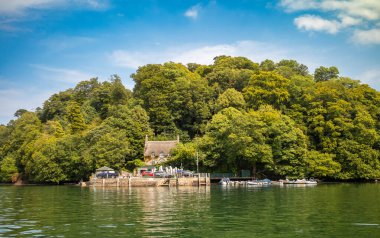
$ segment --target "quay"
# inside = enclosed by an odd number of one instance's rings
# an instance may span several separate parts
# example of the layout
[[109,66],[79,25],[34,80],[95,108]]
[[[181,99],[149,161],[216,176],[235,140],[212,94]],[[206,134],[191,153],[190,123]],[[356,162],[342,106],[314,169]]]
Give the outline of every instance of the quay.
[[81,186],[86,187],[84,186],[105,187],[152,187],[167,186],[171,187],[178,186],[210,186],[211,181],[209,173],[201,173],[194,176],[188,177],[175,177],[167,178],[145,177],[128,177],[106,178],[98,178],[94,177],[89,181],[81,183]]

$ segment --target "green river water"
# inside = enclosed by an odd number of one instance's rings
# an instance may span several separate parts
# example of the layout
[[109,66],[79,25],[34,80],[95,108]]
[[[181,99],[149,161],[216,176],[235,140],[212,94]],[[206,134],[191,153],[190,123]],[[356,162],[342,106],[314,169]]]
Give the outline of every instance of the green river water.
[[218,186],[202,187],[118,188],[82,188],[75,186],[0,186],[0,237],[214,237],[338,237],[380,237],[380,184],[322,184],[317,186],[301,187],[290,186],[278,187],[224,187]]

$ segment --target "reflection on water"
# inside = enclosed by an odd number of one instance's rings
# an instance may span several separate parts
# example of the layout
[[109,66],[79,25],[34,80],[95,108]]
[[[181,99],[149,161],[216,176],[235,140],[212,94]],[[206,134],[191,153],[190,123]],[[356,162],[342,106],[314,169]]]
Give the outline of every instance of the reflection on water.
[[263,237],[380,237],[380,207],[377,202],[380,195],[380,184],[338,184],[334,185],[321,185],[310,187],[287,186],[281,187],[172,187],[112,188],[83,188],[71,186],[0,186],[0,237],[116,237]]

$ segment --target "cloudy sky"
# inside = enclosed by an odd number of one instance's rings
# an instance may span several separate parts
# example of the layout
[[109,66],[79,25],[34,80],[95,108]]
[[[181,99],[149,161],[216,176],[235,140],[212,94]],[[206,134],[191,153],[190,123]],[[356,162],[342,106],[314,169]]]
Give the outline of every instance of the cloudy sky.
[[125,85],[132,90],[133,82],[129,77],[139,66],[149,63],[159,63],[170,61],[186,63],[195,62],[206,64],[212,63],[213,57],[220,55],[245,56],[256,62],[269,58],[275,61],[283,59],[294,59],[307,65],[312,73],[317,66],[337,66],[343,76],[359,79],[380,91],[380,0],[374,0],[225,0],[203,1],[181,0],[8,0],[0,0],[0,123],[6,124],[12,118],[15,111],[21,108],[32,110],[39,106],[54,93],[73,87],[77,82],[98,76],[101,81],[109,79],[110,75],[117,74],[121,76]]

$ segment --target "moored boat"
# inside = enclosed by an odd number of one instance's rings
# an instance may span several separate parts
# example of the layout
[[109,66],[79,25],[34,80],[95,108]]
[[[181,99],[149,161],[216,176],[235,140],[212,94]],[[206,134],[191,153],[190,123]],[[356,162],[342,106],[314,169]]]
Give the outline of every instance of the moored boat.
[[306,179],[302,179],[290,180],[287,179],[282,181],[283,184],[297,184],[312,185],[316,185],[317,183],[318,182],[313,179],[307,180]]
[[219,182],[220,185],[227,185],[231,183],[230,179],[228,178],[222,178]]
[[246,184],[249,185],[259,186],[264,185],[260,182],[256,181],[247,181]]

